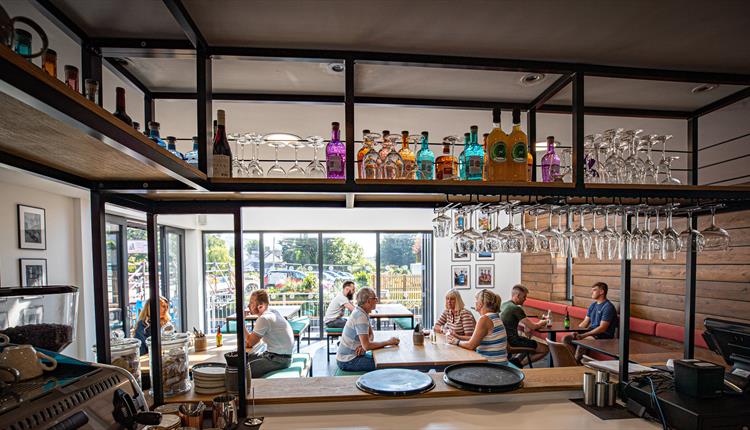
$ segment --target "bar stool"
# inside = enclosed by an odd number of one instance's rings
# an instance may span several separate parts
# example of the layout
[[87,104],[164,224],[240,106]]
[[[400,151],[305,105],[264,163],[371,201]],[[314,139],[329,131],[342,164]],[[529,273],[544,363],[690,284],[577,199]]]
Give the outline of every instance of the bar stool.
[[528,362],[529,368],[533,368],[532,360],[531,359],[531,355],[536,352],[536,348],[520,347],[516,347],[509,345],[507,347],[507,352],[509,356],[519,354],[517,355],[525,356]]

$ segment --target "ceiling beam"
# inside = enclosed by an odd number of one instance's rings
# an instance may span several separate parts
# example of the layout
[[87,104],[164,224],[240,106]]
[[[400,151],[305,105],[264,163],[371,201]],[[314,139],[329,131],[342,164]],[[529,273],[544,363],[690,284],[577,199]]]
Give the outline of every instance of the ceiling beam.
[[145,96],[152,97],[152,94],[148,87],[143,83],[125,67],[122,63],[123,60],[116,58],[108,57],[104,57],[105,63],[108,69],[122,80],[126,82],[129,82],[139,89]]
[[750,97],[750,86],[727,96],[701,108],[700,108],[693,112],[692,117],[699,117],[723,108],[740,101],[746,98]]
[[[671,119],[689,119],[694,113],[690,111],[663,110],[657,109],[619,108],[619,107],[606,107],[584,106],[584,115],[646,118]],[[571,106],[559,105],[553,105],[545,104],[536,111],[539,113],[569,114],[573,112]]]
[[355,104],[368,104],[398,106],[430,107],[433,108],[454,108],[475,109],[490,110],[494,108],[509,109],[518,108],[525,109],[527,105],[523,102],[483,101],[461,100],[437,99],[415,98],[393,97],[355,96]]
[[195,49],[206,51],[208,47],[208,44],[197,25],[193,20],[181,0],[162,0],[173,16]]
[[114,57],[157,58],[195,58],[196,51],[190,41],[185,39],[155,39],[133,38],[90,38],[91,44],[99,48],[103,56]]
[[58,8],[49,0],[31,0],[31,3],[48,19],[52,22],[62,31],[79,45],[84,45],[89,39],[86,33],[74,22],[70,19]]
[[538,110],[540,108],[549,100],[553,97],[560,91],[564,88],[572,81],[573,75],[571,74],[565,74],[559,78],[553,83],[549,86],[531,102],[527,108],[527,110],[534,109]]

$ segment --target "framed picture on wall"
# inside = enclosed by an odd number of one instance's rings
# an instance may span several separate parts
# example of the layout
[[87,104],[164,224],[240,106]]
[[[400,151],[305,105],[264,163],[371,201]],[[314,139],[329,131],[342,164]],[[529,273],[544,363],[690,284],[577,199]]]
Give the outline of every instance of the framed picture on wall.
[[491,214],[480,211],[477,217],[477,226],[479,232],[484,232],[491,231],[493,228]]
[[46,218],[44,209],[18,204],[18,226],[19,248],[25,249],[46,250]]
[[463,253],[457,252],[454,248],[452,251],[452,261],[457,262],[466,262],[470,261],[470,255],[467,253]]
[[471,275],[470,277],[471,267],[468,265],[451,265],[452,283],[452,288],[459,289],[470,289],[470,285]]
[[458,233],[463,230],[466,220],[464,213],[454,210],[453,213],[453,218],[452,227],[453,233]]
[[495,256],[493,253],[489,252],[480,252],[476,254],[476,260],[479,261],[493,261],[495,260]]
[[35,259],[24,258],[19,259],[20,273],[20,285],[23,287],[38,287],[47,285],[47,259]]
[[476,265],[476,288],[494,288],[494,273],[495,265]]

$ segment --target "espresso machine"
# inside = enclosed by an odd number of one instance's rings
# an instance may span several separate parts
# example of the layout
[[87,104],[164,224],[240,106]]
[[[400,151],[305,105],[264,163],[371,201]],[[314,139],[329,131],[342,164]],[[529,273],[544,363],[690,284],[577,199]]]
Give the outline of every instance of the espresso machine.
[[[75,323],[78,288],[70,286],[46,286],[48,287],[0,288],[0,376],[0,429],[17,430],[47,429],[62,430],[80,429],[93,430],[137,429],[145,425],[159,424],[160,414],[148,411],[146,399],[137,382],[129,372],[119,367],[84,362],[59,353],[75,339]],[[29,353],[34,354],[32,360],[18,361]]]

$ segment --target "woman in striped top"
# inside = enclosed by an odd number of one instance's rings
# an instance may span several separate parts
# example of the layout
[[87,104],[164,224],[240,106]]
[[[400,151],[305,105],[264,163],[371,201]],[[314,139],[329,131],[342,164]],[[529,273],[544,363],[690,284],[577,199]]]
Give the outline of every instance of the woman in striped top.
[[450,289],[446,294],[445,299],[445,309],[434,326],[435,333],[446,333],[446,330],[456,338],[462,340],[469,340],[473,334],[476,322],[471,312],[466,308],[458,290],[454,289]]
[[481,315],[477,323],[473,334],[469,340],[461,340],[451,335],[448,336],[448,342],[470,350],[474,350],[485,357],[490,363],[507,364],[507,346],[505,329],[499,314],[501,299],[498,295],[488,290],[484,289],[478,292],[476,296],[476,309]]

